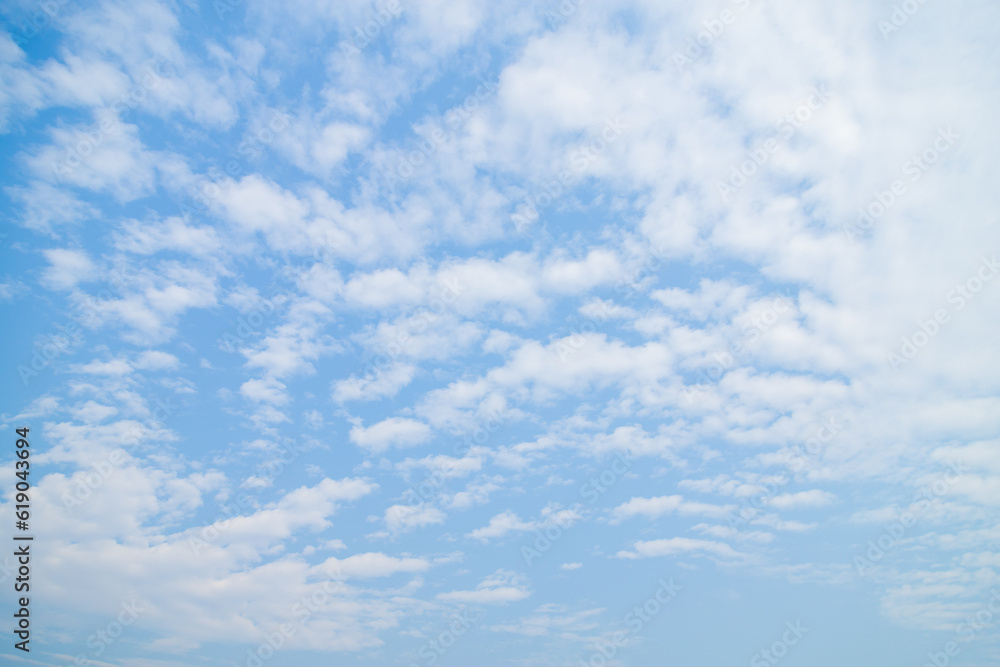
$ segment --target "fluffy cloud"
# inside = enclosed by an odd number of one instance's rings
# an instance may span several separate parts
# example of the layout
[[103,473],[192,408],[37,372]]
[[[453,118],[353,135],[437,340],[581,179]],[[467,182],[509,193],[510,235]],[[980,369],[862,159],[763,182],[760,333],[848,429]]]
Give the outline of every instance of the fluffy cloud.
[[454,602],[472,604],[500,605],[523,600],[531,595],[531,591],[524,587],[520,577],[510,571],[498,570],[497,572],[481,581],[474,590],[461,590],[441,593],[436,596],[437,599],[446,602]]
[[383,451],[391,447],[409,447],[421,444],[427,441],[431,435],[431,428],[425,423],[412,419],[392,417],[367,427],[358,425],[351,428],[350,437],[351,441],[360,447],[375,453]]

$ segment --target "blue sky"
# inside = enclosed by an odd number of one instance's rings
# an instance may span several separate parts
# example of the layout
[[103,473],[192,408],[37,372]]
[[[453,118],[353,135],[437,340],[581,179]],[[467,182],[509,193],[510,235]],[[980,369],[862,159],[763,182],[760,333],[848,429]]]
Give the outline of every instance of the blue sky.
[[[0,652],[11,664],[143,667],[301,665],[691,666],[997,665],[994,619],[1000,610],[997,508],[1000,504],[1000,359],[995,342],[1000,304],[996,110],[1000,8],[989,2],[505,2],[90,2],[11,0],[0,11],[0,210],[4,336],[0,412],[4,469],[14,471],[15,428],[32,429],[32,651],[19,651],[7,626]],[[0,561],[4,613],[14,613],[13,556]],[[14,517],[14,475],[2,485],[0,516]]]

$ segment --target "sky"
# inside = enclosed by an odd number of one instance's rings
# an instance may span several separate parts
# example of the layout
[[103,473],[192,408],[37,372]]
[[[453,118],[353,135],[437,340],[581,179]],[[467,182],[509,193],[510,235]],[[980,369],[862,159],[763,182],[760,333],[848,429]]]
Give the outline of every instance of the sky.
[[[1000,106],[1000,5],[986,0],[718,0],[670,1],[285,0],[7,0],[0,9],[0,302],[4,318],[0,389],[1,653],[6,664],[141,667],[383,666],[678,667],[990,666],[1000,663],[1000,526],[1000,263],[997,110]],[[31,534],[30,652],[17,646],[14,536]],[[15,529],[17,429],[30,428],[30,530]]]

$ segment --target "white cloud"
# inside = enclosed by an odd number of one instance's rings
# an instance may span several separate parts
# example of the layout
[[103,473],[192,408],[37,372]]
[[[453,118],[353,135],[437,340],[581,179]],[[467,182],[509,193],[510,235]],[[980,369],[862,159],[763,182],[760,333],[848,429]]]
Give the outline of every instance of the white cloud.
[[832,503],[836,500],[836,496],[828,492],[816,489],[794,493],[776,495],[769,500],[768,504],[774,508],[786,510],[792,509],[821,507],[826,506]]
[[240,351],[247,358],[246,367],[251,368],[262,368],[270,378],[285,378],[299,374],[311,375],[315,370],[313,363],[325,354],[339,350],[339,345],[321,333],[327,313],[326,309],[315,302],[301,302],[293,304],[287,321],[280,324],[267,333],[259,343],[242,347]]
[[559,293],[582,293],[592,290],[596,285],[612,283],[623,275],[623,268],[614,253],[604,249],[596,249],[590,251],[583,260],[575,261],[553,257],[548,260],[542,274],[542,278],[546,287]]
[[133,367],[143,370],[166,370],[175,368],[181,363],[175,355],[160,351],[152,350],[148,350],[140,354]]
[[251,175],[222,188],[217,201],[236,228],[249,233],[261,232],[280,249],[289,249],[303,246],[307,240],[302,225],[309,208],[294,195],[276,184],[256,175]]
[[64,290],[74,288],[78,283],[91,280],[95,277],[97,268],[84,250],[53,249],[43,252],[50,265],[43,274],[43,279],[51,288]]
[[117,286],[118,294],[108,298],[95,299],[89,295],[79,295],[78,300],[87,326],[98,326],[104,324],[125,324],[126,330],[120,334],[126,341],[142,345],[150,345],[170,339],[176,332],[174,327],[182,315],[192,309],[208,308],[217,304],[217,274],[165,260],[154,272],[146,268],[130,270]]
[[189,226],[182,218],[172,217],[161,222],[130,220],[124,222],[114,238],[115,246],[120,250],[142,255],[151,255],[165,250],[182,252],[197,256],[216,253],[223,243],[216,229],[207,226],[199,227]]
[[240,389],[240,393],[247,398],[253,401],[267,403],[277,406],[284,405],[288,403],[290,399],[286,391],[286,385],[275,379],[268,378],[266,379],[254,379],[248,380],[241,385]]
[[331,558],[324,562],[323,566],[332,568],[346,578],[370,578],[391,576],[398,573],[413,573],[426,571],[431,565],[428,561],[420,558],[399,558],[376,552],[372,553],[357,554],[343,559]]
[[511,572],[503,570],[498,571],[478,584],[475,590],[461,590],[437,594],[436,599],[446,602],[454,602],[470,604],[505,604],[525,599],[531,595],[531,591],[527,589],[519,576]]
[[112,406],[102,405],[94,401],[88,401],[75,407],[72,411],[76,419],[84,423],[89,424],[97,423],[118,413],[118,409]]
[[573,612],[568,604],[548,603],[536,608],[530,615],[519,618],[515,621],[493,625],[490,629],[497,632],[508,632],[522,635],[526,637],[551,637],[583,646],[593,642],[593,637],[602,631],[600,617],[606,610],[602,608],[591,608]]
[[394,534],[402,531],[406,531],[429,525],[442,523],[445,519],[444,513],[432,506],[393,505],[385,510],[384,520],[389,531]]
[[333,122],[323,125],[321,120],[314,118],[299,117],[286,120],[287,127],[280,132],[276,146],[279,151],[285,154],[292,163],[305,171],[321,175],[327,174],[345,160],[349,153],[363,147],[369,141],[371,133],[369,129],[361,125],[342,122]]
[[647,498],[635,497],[613,509],[613,513],[616,521],[620,521],[635,516],[643,516],[654,518],[667,514],[678,514],[683,516],[698,515],[719,518],[725,517],[737,508],[732,505],[721,506],[698,502],[686,501],[678,495]]
[[92,123],[69,128],[51,129],[52,143],[25,158],[30,170],[39,178],[44,178],[98,192],[108,192],[121,201],[131,201],[151,192],[155,184],[157,163],[155,154],[146,150],[139,138],[139,128],[135,125],[121,122],[109,109],[96,113]]
[[518,518],[516,514],[510,511],[506,511],[491,518],[488,525],[477,529],[468,534],[467,536],[484,541],[500,538],[511,532],[525,532],[533,530],[536,524],[533,522],[524,522]]
[[330,527],[329,517],[336,511],[339,503],[353,501],[371,493],[377,488],[374,484],[358,478],[348,478],[341,480],[325,479],[313,487],[301,487],[288,493],[278,501],[267,505],[256,513],[232,519],[232,525],[218,537],[217,545],[224,546],[228,544],[254,544],[261,547],[281,541],[296,531],[304,529],[318,531]]
[[75,367],[76,372],[95,375],[122,376],[127,375],[133,372],[133,366],[123,359],[113,359],[105,362],[95,361]]
[[336,401],[343,402],[354,400],[370,401],[393,396],[412,381],[416,373],[416,367],[410,364],[394,364],[388,368],[378,370],[375,374],[362,377],[352,377],[342,380],[335,381],[333,385],[333,396]]
[[472,531],[466,536],[485,542],[503,537],[512,532],[526,532],[551,526],[558,526],[561,530],[565,530],[581,519],[582,515],[577,507],[562,509],[558,504],[550,503],[543,508],[537,520],[528,522],[522,521],[516,514],[509,510],[496,515],[491,518],[488,525]]
[[334,300],[340,295],[343,285],[343,281],[339,272],[334,268],[318,262],[301,275],[297,281],[300,288],[311,297],[323,303],[328,303]]
[[397,468],[406,475],[412,474],[418,469],[428,470],[428,476],[435,480],[443,480],[467,476],[482,469],[484,462],[485,449],[480,447],[472,447],[464,457],[460,458],[443,455],[432,455],[417,459],[408,458],[397,464]]
[[351,278],[344,288],[345,299],[349,302],[373,308],[383,308],[392,305],[417,303],[423,296],[423,289],[412,281],[410,277],[397,269],[386,269],[367,274],[362,274]]
[[704,553],[726,559],[739,559],[745,556],[734,550],[730,545],[720,542],[678,537],[648,541],[638,541],[633,546],[633,551],[622,550],[617,553],[618,558],[632,559],[679,555],[691,553]]
[[80,222],[98,215],[97,209],[81,200],[71,192],[43,181],[36,180],[30,182],[27,187],[11,186],[3,189],[14,200],[20,202],[23,211],[21,222],[25,227],[54,236],[58,235],[60,227]]
[[360,447],[374,453],[378,453],[393,447],[412,447],[426,442],[431,436],[431,429],[427,424],[413,419],[397,417],[392,417],[367,427],[356,425],[350,430],[350,440]]
[[48,416],[60,409],[60,400],[58,397],[46,394],[35,399],[23,410],[14,417],[15,420],[21,420]]
[[746,302],[752,290],[747,286],[737,285],[727,281],[715,281],[704,279],[700,281],[698,292],[692,292],[677,288],[670,288],[652,292],[650,296],[670,309],[680,311],[698,320],[717,319],[738,312]]
[[482,482],[470,482],[464,491],[460,491],[446,497],[447,506],[451,509],[466,509],[489,502],[490,496],[498,491],[502,490],[504,480],[502,476],[497,475]]

